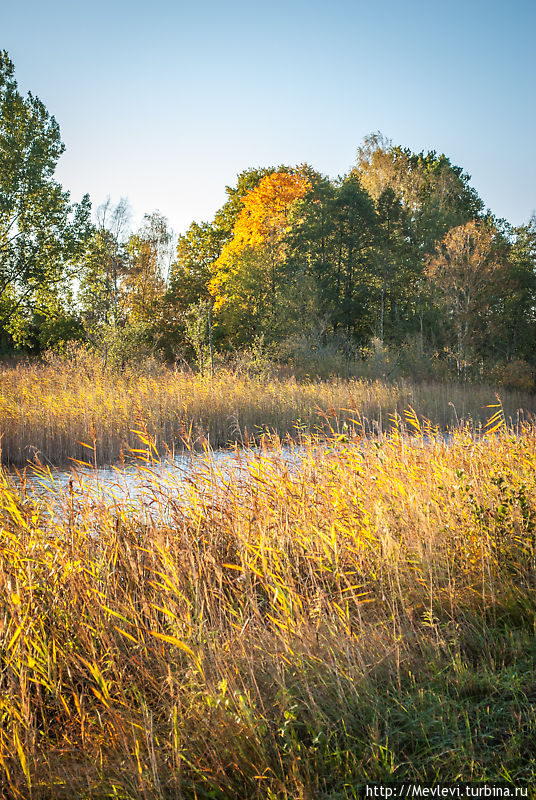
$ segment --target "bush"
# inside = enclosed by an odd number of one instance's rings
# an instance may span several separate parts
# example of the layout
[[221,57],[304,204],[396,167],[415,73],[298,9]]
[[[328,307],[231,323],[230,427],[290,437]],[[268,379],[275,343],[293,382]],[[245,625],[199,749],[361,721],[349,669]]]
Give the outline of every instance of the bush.
[[326,379],[334,376],[343,377],[349,377],[355,374],[355,368],[360,356],[360,350],[344,335],[338,334],[327,337],[321,329],[314,329],[305,333],[288,338],[279,345],[279,352],[281,361],[292,369],[293,374],[298,378],[313,378]]
[[493,380],[505,388],[530,392],[534,391],[535,386],[534,379],[534,370],[532,366],[522,359],[516,359],[507,363],[498,365],[493,369],[492,374]]

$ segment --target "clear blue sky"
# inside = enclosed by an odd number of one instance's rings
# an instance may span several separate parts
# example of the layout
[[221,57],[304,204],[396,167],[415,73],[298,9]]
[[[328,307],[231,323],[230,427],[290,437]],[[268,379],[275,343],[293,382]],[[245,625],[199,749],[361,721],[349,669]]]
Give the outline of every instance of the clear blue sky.
[[348,172],[364,134],[379,130],[394,141],[415,151],[436,149],[471,174],[473,184],[490,210],[516,224],[525,223],[536,209],[536,134],[535,49],[536,3],[532,0],[452,0],[448,3],[420,0],[290,0],[256,1],[112,0],[83,3],[76,0],[0,0],[0,45],[14,61],[20,89],[36,93],[57,118],[67,150],[58,167],[58,178],[76,200],[89,191],[95,208],[110,195],[113,201],[127,195],[134,210],[134,224],[145,213],[159,209],[180,233],[194,220],[208,220],[225,199],[224,189],[246,167],[308,162],[331,177]]

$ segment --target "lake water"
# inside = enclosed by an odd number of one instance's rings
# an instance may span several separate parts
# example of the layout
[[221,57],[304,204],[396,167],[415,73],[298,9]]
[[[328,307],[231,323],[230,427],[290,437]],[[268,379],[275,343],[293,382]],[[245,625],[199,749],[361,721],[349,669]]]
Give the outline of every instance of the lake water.
[[[299,466],[308,450],[304,447],[297,446],[273,449],[241,449],[209,451],[204,453],[188,452],[175,456],[173,460],[155,461],[140,459],[135,463],[94,469],[78,465],[72,470],[53,470],[46,468],[29,468],[26,473],[28,494],[42,499],[53,496],[60,504],[83,499],[84,503],[129,506],[139,511],[142,507],[148,514],[153,504],[162,514],[162,509],[171,499],[187,506],[191,504],[193,496],[209,498],[221,493],[229,483],[251,480],[251,472],[255,473],[255,464],[262,461],[265,469],[268,458],[274,470],[293,470]],[[317,444],[313,451],[315,461],[327,457],[332,448],[325,444]],[[413,446],[425,446],[433,442],[423,437],[404,437]],[[445,435],[441,439],[448,442],[449,437]],[[351,446],[362,448],[359,443]]]
[[30,495],[42,499],[52,496],[60,502],[83,499],[85,504],[92,501],[99,504],[118,504],[147,509],[153,504],[158,504],[160,514],[163,506],[172,499],[189,504],[194,488],[197,496],[216,494],[216,489],[223,490],[228,483],[245,480],[256,463],[270,459],[275,469],[288,469],[296,466],[303,458],[304,448],[296,447],[273,450],[243,449],[210,451],[205,453],[186,453],[175,456],[174,460],[156,461],[141,459],[131,464],[96,469],[78,465],[70,470],[55,470],[48,468],[28,468],[26,472],[26,490]]

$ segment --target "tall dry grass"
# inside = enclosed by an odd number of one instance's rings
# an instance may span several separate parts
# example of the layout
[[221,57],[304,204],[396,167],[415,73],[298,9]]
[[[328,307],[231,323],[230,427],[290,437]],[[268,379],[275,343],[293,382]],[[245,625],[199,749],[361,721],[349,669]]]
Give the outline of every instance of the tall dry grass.
[[103,498],[83,476],[55,495],[33,495],[26,484],[16,490],[5,477],[0,485],[1,513],[0,767],[6,793],[31,798],[286,798],[294,800],[361,797],[365,781],[501,780],[523,787],[536,781],[535,735],[536,429],[525,425],[514,437],[498,411],[483,438],[459,429],[448,445],[409,413],[412,440],[395,429],[382,441],[336,439],[322,449],[312,441],[292,464],[269,439],[261,452],[241,454],[235,470],[219,473],[218,462],[202,458],[188,480],[170,470],[162,480],[151,439],[142,440],[137,477],[144,507],[127,498]]
[[[329,430],[329,424],[341,429],[358,415],[368,431],[382,430],[391,415],[410,406],[443,428],[456,424],[461,419],[484,420],[489,411],[485,407],[496,400],[494,387],[451,384],[412,384],[404,381],[391,384],[377,380],[334,380],[300,383],[291,378],[277,380],[255,379],[223,372],[212,378],[162,368],[153,374],[104,373],[99,360],[86,356],[75,363],[59,359],[47,363],[0,367],[0,430],[3,463],[22,466],[36,458],[56,466],[64,465],[71,458],[87,458],[87,449],[79,442],[97,446],[95,456],[100,464],[112,463],[137,442],[135,432],[142,419],[160,446],[180,447],[184,437],[201,442],[207,439],[212,447],[224,447],[233,441],[248,442],[263,430],[276,431],[282,437],[296,434],[296,424],[301,431]],[[501,390],[500,394],[507,416],[516,422],[520,409],[533,413],[536,403],[534,396]],[[326,411],[331,423],[326,424]]]

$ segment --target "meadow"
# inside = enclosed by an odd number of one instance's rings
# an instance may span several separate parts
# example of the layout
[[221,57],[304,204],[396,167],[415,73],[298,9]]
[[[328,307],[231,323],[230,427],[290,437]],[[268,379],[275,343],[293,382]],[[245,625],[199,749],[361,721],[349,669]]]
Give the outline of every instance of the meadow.
[[[471,421],[475,430],[491,415],[488,406],[496,402],[496,387],[485,385],[359,379],[297,380],[293,377],[257,376],[223,370],[212,376],[154,366],[152,370],[105,371],[101,359],[81,352],[76,359],[51,358],[48,362],[24,362],[14,365],[0,365],[0,439],[2,463],[22,467],[37,459],[55,467],[65,466],[74,458],[110,465],[137,446],[138,430],[143,429],[153,437],[160,451],[185,448],[225,447],[232,443],[246,445],[258,442],[264,432],[297,438],[304,433],[348,432],[359,420],[359,430],[374,434],[389,429],[392,417],[410,407],[445,430],[463,421]],[[502,389],[498,390],[507,421],[516,426],[523,408],[528,416],[536,410],[536,396],[528,393]]]
[[16,486],[6,473],[1,480],[1,572],[0,771],[8,796],[34,798],[212,798],[308,800],[361,797],[366,781],[499,781],[513,786],[536,787],[536,650],[535,646],[536,518],[536,428],[527,422],[510,429],[500,406],[488,410],[489,424],[475,435],[470,426],[460,426],[448,441],[410,410],[403,416],[409,437],[396,424],[381,438],[335,432],[327,443],[303,435],[301,457],[290,466],[276,437],[265,437],[262,448],[242,459],[239,477],[219,476],[217,462],[202,457],[186,483],[170,469],[162,483],[155,439],[142,434],[137,446],[137,479],[147,494],[144,509],[136,509],[128,499],[104,498],[75,480],[56,494],[33,496],[28,482]]

